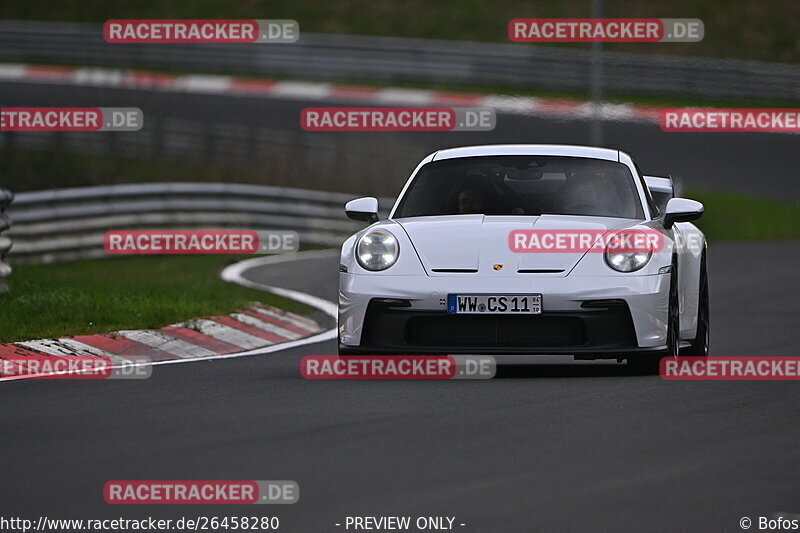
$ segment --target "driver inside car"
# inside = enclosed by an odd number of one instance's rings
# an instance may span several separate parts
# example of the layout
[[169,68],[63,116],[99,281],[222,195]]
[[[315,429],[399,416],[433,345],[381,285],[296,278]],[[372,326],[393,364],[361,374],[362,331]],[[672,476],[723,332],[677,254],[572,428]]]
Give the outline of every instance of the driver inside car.
[[477,187],[471,186],[467,186],[459,192],[457,202],[458,202],[457,213],[460,214],[479,214],[484,212],[485,203],[481,192]]
[[574,173],[569,179],[564,191],[562,209],[565,214],[589,215],[599,211],[614,214],[617,210],[618,201],[614,181],[604,174],[596,174]]
[[496,200],[496,193],[493,186],[489,183],[487,178],[482,176],[468,175],[461,185],[456,197],[455,214],[492,214],[491,210],[495,208]]

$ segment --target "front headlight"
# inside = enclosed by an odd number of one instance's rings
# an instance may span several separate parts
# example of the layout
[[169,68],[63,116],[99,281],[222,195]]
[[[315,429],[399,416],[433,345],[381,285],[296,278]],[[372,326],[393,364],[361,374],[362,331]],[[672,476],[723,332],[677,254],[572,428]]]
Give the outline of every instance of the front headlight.
[[[636,232],[620,232],[609,239],[606,245],[604,255],[606,263],[610,268],[619,272],[635,272],[645,267],[650,260],[653,252],[650,244],[643,246],[631,246],[631,237],[642,237]],[[651,242],[645,239],[646,242]]]
[[356,247],[356,258],[360,266],[367,270],[374,271],[379,271],[387,269],[393,265],[397,260],[399,255],[399,245],[394,235],[387,231],[380,229],[376,229],[364,234],[359,240]]

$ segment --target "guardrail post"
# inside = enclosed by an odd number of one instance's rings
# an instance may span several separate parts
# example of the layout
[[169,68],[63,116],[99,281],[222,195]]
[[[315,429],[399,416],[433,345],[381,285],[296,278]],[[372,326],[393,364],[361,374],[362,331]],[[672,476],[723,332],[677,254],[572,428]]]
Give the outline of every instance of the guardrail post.
[[8,290],[8,279],[11,273],[11,268],[9,264],[5,262],[5,256],[10,249],[12,244],[10,238],[2,233],[10,227],[10,220],[8,216],[5,212],[8,205],[12,202],[14,197],[13,193],[5,189],[0,189],[0,292],[4,292]]

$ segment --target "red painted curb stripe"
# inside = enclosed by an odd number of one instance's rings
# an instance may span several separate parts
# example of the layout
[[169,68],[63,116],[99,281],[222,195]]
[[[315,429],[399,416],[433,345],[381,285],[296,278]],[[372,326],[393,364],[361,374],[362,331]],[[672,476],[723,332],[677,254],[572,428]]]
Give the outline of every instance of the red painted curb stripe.
[[177,76],[164,74],[139,71],[127,72],[123,79],[123,85],[133,86],[139,88],[155,87],[164,88],[168,88],[173,86]]
[[634,106],[632,109],[632,116],[639,118],[643,118],[658,121],[662,110],[661,108],[653,107],[642,107]]
[[373,98],[381,89],[373,87],[346,85],[335,85],[331,87],[330,96],[334,98],[352,99]]
[[234,353],[242,350],[241,347],[234,345],[204,334],[192,329],[180,326],[168,326],[157,331],[165,334],[202,347],[220,354]]
[[551,114],[564,114],[568,115],[573,114],[586,104],[585,103],[565,100],[551,100],[541,99],[536,107],[536,111]]
[[32,350],[28,348],[11,343],[0,344],[0,358],[6,359],[16,357],[48,355],[37,351]]
[[210,320],[222,324],[249,334],[256,337],[263,339],[275,344],[286,342],[291,340],[275,333],[272,333],[244,323],[227,316],[219,316],[217,317],[210,317]]
[[[0,358],[10,360],[11,364],[18,368],[26,369],[26,365],[19,361],[19,357],[32,356],[37,356],[42,355],[37,352],[12,344],[0,344]],[[0,373],[0,378],[6,374]]]
[[271,93],[277,82],[269,80],[239,79],[236,78],[231,81],[230,90],[234,92],[249,93],[257,94],[262,93],[267,94]]
[[68,67],[44,65],[45,66],[37,65],[26,65],[25,77],[46,78],[54,78],[66,79],[71,77],[77,69],[77,67]]
[[111,353],[122,356],[144,356],[156,361],[161,361],[175,359],[176,356],[141,343],[132,340],[120,335],[119,336],[101,335],[100,334],[74,337],[75,340],[105,351]]
[[438,92],[434,96],[434,102],[437,104],[459,106],[479,106],[485,97],[484,95],[456,93]]

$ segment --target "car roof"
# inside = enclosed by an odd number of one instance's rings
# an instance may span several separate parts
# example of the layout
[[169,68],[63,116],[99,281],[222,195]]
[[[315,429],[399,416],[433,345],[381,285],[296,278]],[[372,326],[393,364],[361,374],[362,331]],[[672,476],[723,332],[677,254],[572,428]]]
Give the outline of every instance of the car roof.
[[485,145],[460,147],[441,150],[432,155],[431,161],[468,157],[506,155],[532,155],[555,156],[567,156],[600,159],[614,161],[620,161],[620,150],[577,145],[531,144],[499,144],[497,145]]

